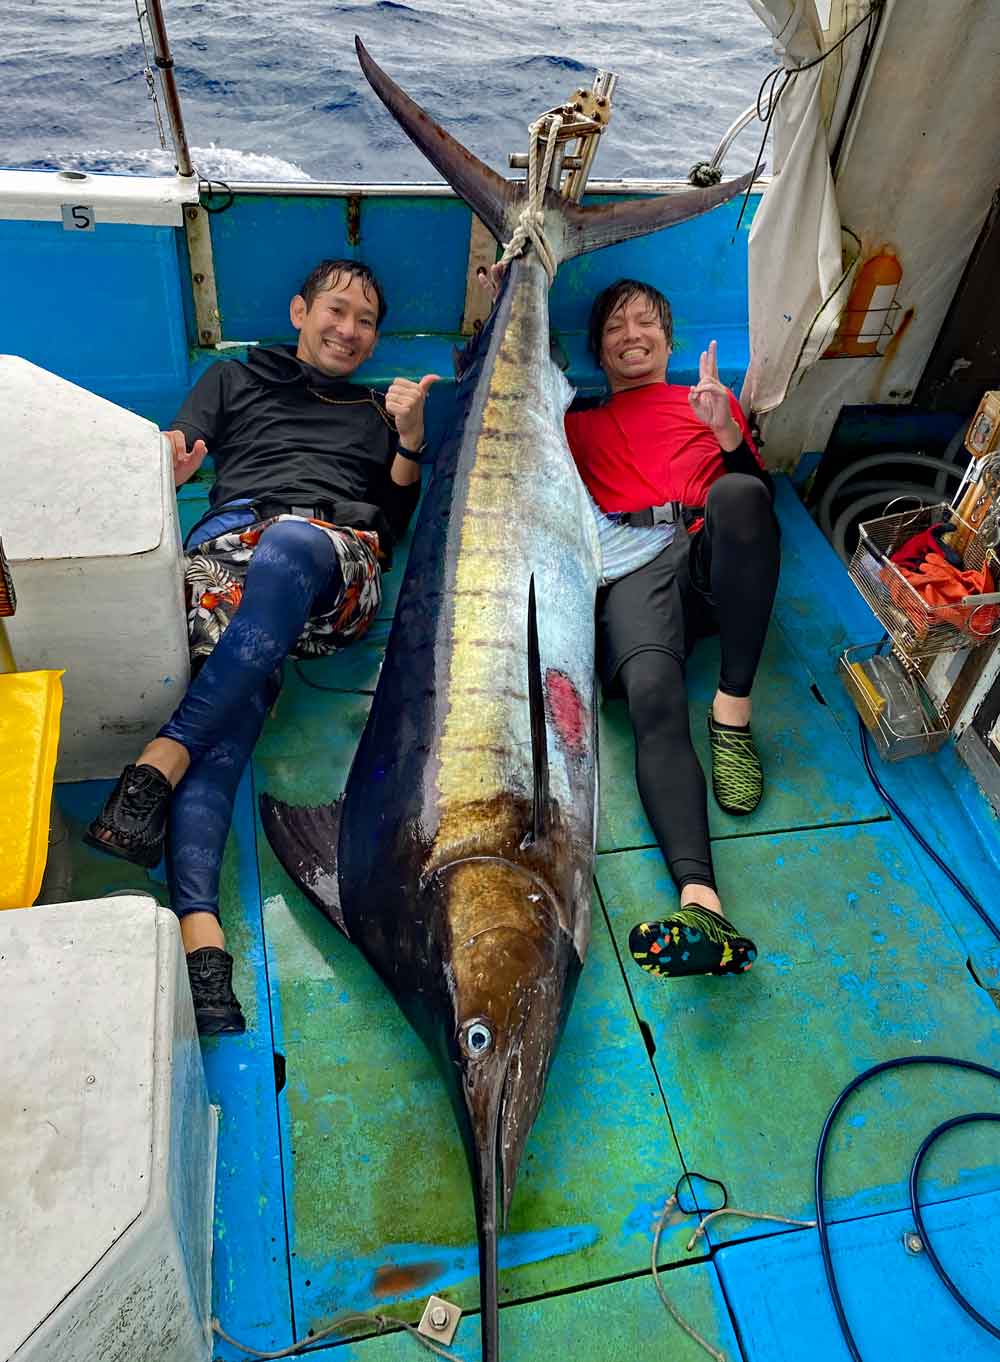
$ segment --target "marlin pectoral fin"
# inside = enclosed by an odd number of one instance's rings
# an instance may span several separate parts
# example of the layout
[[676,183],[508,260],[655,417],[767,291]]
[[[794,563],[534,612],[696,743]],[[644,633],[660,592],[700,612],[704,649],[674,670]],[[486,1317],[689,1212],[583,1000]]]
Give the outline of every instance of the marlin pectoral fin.
[[753,179],[752,173],[714,186],[650,198],[583,207],[559,200],[566,222],[562,258],[567,259],[694,218],[746,191]]
[[337,855],[342,799],[325,806],[293,806],[263,794],[260,799],[260,813],[266,835],[277,857],[291,878],[303,892],[344,935],[349,937],[340,901],[337,865]]
[[432,164],[481,219],[497,240],[503,242],[510,233],[512,207],[516,197],[516,187],[477,158],[438,124],[385,73],[369,55],[360,38],[355,37],[357,55],[363,72],[375,92],[407,134]]
[[546,830],[549,810],[549,771],[544,693],[538,636],[534,577],[533,573],[529,581],[527,636],[528,686],[533,778],[532,842],[538,842]]

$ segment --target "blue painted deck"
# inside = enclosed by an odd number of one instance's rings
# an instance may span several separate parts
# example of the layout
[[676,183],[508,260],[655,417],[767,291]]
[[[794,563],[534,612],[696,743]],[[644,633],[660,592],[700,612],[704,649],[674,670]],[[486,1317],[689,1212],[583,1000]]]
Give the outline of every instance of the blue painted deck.
[[[757,725],[770,786],[757,816],[735,821],[713,811],[712,828],[723,900],[762,948],[756,967],[743,978],[662,983],[635,969],[624,946],[631,923],[672,903],[670,886],[632,787],[630,738],[618,705],[602,712],[604,790],[593,948],[527,1155],[502,1256],[503,1339],[508,1362],[528,1362],[544,1350],[576,1359],[699,1358],[705,1355],[669,1320],[653,1289],[648,1263],[654,1219],[685,1169],[724,1179],[734,1206],[812,1219],[812,1161],[821,1124],[839,1091],[860,1071],[888,1056],[942,1052],[996,1066],[1000,1058],[1000,1012],[966,965],[971,955],[984,970],[997,955],[993,939],[892,820],[861,767],[854,716],[834,674],[843,643],[874,636],[875,625],[787,483],[778,489],[785,552],[778,606],[757,690]],[[469,1180],[449,1107],[425,1053],[365,964],[292,888],[258,831],[254,797],[264,788],[295,801],[338,794],[369,704],[389,620],[352,653],[310,665],[290,677],[244,782],[226,868],[223,912],[251,1030],[204,1044],[210,1091],[222,1109],[215,1251],[215,1310],[231,1333],[259,1350],[282,1347],[348,1308],[380,1309],[412,1321],[433,1289],[468,1308],[454,1347],[461,1358],[478,1359],[476,1262]],[[976,1362],[998,1346],[961,1314],[920,1256],[906,1253],[908,1167],[921,1138],[936,1122],[966,1110],[1000,1111],[1000,1084],[921,1069],[876,1081],[849,1105],[829,1147],[827,1207],[845,1300],[865,1358],[936,1362],[943,1347]],[[695,1218],[675,1213],[661,1240],[666,1287],[676,1306],[733,1362],[847,1358],[825,1293],[815,1231],[727,1218],[689,1252]],[[934,1151],[922,1182],[928,1222],[946,1264],[987,1316],[1000,1316],[995,1224],[1000,1178],[995,1126],[954,1132]],[[934,837],[994,906],[998,854],[995,821],[967,775],[950,752],[879,770],[919,823],[928,807],[955,811]],[[399,1334],[338,1344],[342,1356],[370,1361],[421,1356],[414,1341]],[[82,888],[147,883],[142,872],[82,852]],[[695,732],[711,692],[718,655],[709,643],[694,656],[690,678]],[[99,804],[104,786],[63,788],[66,811],[80,822]],[[183,491],[184,519],[194,519],[202,489]],[[240,1356],[220,1343],[219,1360]]]

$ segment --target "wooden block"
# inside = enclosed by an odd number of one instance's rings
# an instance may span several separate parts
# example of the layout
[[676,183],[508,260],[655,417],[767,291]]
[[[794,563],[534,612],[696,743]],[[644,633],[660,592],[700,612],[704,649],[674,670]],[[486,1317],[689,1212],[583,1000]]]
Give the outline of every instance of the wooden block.
[[481,268],[489,269],[495,262],[497,257],[497,243],[492,234],[477,216],[473,215],[471,221],[465,300],[461,328],[462,334],[468,336],[473,334],[478,324],[482,324],[489,315],[492,303],[490,291],[481,284],[477,271]]

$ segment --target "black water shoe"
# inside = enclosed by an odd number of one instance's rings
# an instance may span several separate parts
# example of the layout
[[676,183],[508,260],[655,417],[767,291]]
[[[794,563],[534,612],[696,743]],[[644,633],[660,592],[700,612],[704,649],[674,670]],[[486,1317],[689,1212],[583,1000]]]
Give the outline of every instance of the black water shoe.
[[637,923],[630,933],[629,944],[633,959],[647,972],[665,978],[674,978],[692,975],[720,975],[742,973],[750,969],[757,955],[756,945],[749,939],[742,937],[727,919],[697,903],[679,906],[667,920]]
[[763,774],[762,765],[749,726],[735,726],[723,724],[716,720],[710,708],[708,715],[708,728],[711,752],[713,793],[720,808],[731,815],[742,816],[751,814],[757,807],[763,795]]
[[155,767],[144,765],[127,765],[99,815],[84,834],[84,842],[108,854],[150,869],[157,865],[162,856],[167,816],[172,790],[170,782]]
[[240,1034],[246,1031],[246,1022],[241,1006],[232,989],[233,956],[218,947],[203,947],[188,953],[186,957],[197,1028],[200,1035]]

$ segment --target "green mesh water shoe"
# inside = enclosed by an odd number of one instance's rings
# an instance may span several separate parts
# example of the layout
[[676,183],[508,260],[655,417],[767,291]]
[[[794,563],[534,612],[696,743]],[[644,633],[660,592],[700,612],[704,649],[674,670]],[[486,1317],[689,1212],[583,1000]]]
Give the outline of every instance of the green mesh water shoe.
[[763,770],[749,727],[736,727],[720,724],[709,709],[708,728],[711,749],[713,793],[718,804],[726,812],[732,815],[748,815],[757,808],[763,793]]

